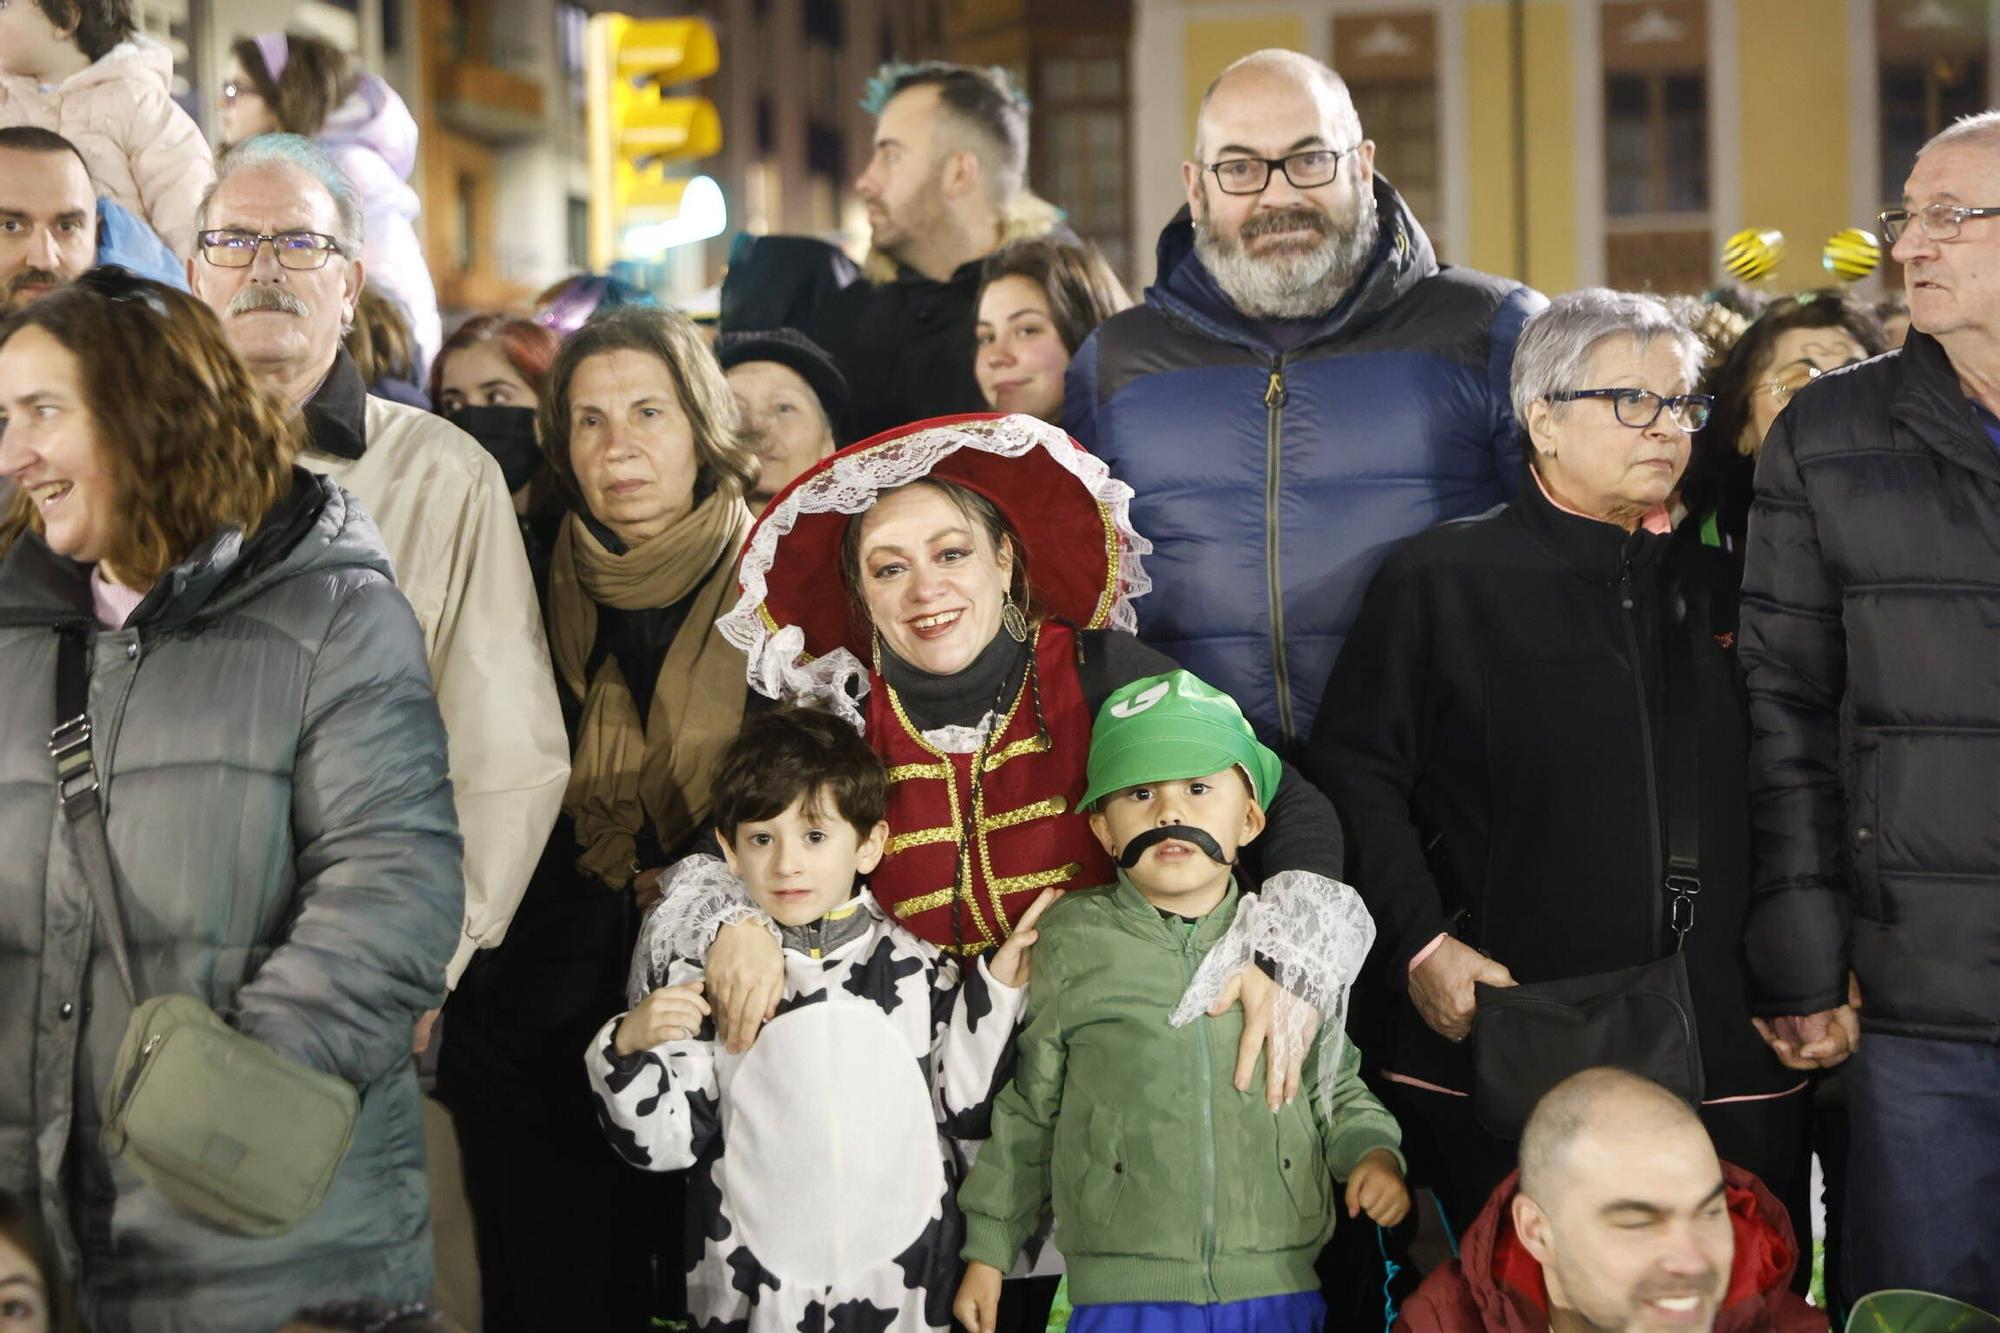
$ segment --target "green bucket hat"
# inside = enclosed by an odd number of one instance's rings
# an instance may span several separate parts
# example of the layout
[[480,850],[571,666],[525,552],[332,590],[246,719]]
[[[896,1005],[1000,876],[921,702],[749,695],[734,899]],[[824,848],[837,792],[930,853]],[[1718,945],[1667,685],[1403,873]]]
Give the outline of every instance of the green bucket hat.
[[1253,798],[1267,809],[1279,782],[1283,766],[1277,755],[1259,741],[1234,700],[1183,669],[1130,682],[1110,695],[1097,713],[1087,767],[1087,790],[1079,804],[1085,809],[1109,793],[1138,785],[1200,777],[1239,765],[1250,779]]

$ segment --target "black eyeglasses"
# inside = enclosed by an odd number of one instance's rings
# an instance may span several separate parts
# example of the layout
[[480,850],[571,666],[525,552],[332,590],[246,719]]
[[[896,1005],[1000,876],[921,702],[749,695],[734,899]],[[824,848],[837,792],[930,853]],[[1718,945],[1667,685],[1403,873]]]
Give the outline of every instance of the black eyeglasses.
[[1891,209],[1877,214],[1883,238],[1893,245],[1915,219],[1926,237],[1935,241],[1951,240],[1959,235],[1962,222],[1969,219],[2000,216],[2000,207],[1985,206],[1969,207],[1934,202],[1915,210]]
[[266,242],[270,243],[279,264],[289,270],[317,270],[325,265],[329,256],[345,253],[336,237],[307,231],[294,231],[276,234],[261,234],[235,229],[217,229],[198,232],[197,239],[204,259],[215,266],[229,268],[247,268],[254,262],[257,251]]
[[1311,149],[1275,159],[1249,157],[1225,159],[1205,168],[1216,175],[1219,187],[1226,195],[1257,195],[1268,187],[1272,170],[1279,169],[1294,188],[1309,189],[1329,184],[1336,178],[1340,159],[1356,150]]
[[1624,426],[1642,430],[1651,427],[1663,410],[1668,411],[1676,425],[1688,433],[1705,427],[1713,410],[1714,398],[1708,394],[1687,394],[1665,397],[1645,389],[1623,388],[1600,388],[1552,393],[1546,396],[1550,402],[1562,402],[1602,398],[1612,402],[1616,419]]
[[157,285],[118,265],[103,265],[87,271],[76,279],[76,285],[114,302],[133,302],[141,304],[163,319],[172,317]]
[[252,90],[233,80],[229,80],[222,85],[221,96],[224,103],[233,103],[241,94]]

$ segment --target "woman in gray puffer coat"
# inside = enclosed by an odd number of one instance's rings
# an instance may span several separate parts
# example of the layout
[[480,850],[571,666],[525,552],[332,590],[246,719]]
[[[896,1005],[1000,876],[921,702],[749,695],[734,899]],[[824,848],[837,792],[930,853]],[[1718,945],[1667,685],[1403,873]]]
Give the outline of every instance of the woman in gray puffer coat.
[[[339,487],[291,466],[296,429],[254,386],[204,305],[155,284],[102,268],[0,323],[0,472],[18,485],[0,577],[0,1014],[0,1181],[38,1207],[95,1333],[270,1330],[301,1304],[338,1297],[422,1298],[433,1280],[418,1094],[409,1056],[414,1019],[439,1002],[462,911],[460,859],[441,722],[430,691],[419,627],[392,578],[376,528]],[[82,634],[89,649],[88,705],[117,897],[139,997],[186,992],[288,1059],[347,1080],[361,1097],[351,1146],[321,1207],[284,1236],[246,1239],[178,1207],[102,1147],[104,1091],[132,1011],[60,812],[47,740],[54,722],[57,649],[60,633]]]

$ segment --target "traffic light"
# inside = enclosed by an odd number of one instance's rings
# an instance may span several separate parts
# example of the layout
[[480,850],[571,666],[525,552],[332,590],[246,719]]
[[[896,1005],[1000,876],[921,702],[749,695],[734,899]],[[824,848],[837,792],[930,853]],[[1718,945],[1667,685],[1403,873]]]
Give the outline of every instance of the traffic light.
[[586,72],[591,185],[589,258],[593,271],[603,271],[618,257],[622,229],[636,218],[670,222],[680,214],[690,182],[668,177],[661,167],[666,161],[697,159],[715,154],[721,147],[721,117],[706,96],[665,96],[664,88],[709,76],[720,66],[713,26],[699,18],[637,20],[620,14],[598,14],[589,19]]

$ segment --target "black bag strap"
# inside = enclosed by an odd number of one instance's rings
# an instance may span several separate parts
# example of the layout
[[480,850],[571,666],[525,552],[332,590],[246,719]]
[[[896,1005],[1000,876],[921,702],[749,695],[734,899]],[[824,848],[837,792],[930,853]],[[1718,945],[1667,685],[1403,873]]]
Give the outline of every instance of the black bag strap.
[[128,999],[135,1007],[139,1000],[117,900],[115,880],[105,832],[99,785],[92,749],[92,728],[88,713],[88,652],[85,637],[80,631],[59,631],[55,689],[56,721],[47,744],[56,769],[59,804],[87,882],[97,918],[102,925]]
[[1692,608],[1684,598],[1676,598],[1665,629],[1664,671],[1666,690],[1666,862],[1664,878],[1673,951],[1680,951],[1694,922],[1695,901],[1700,891],[1699,738],[1700,730],[1694,678],[1695,668]]

